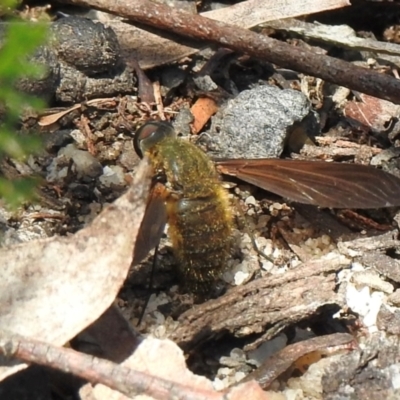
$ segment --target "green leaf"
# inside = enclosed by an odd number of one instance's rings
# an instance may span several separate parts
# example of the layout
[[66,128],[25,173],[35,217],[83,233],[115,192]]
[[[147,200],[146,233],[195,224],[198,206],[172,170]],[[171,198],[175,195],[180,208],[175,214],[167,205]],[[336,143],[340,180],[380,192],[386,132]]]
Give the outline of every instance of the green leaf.
[[[7,26],[4,37],[0,45],[0,105],[5,105],[5,115],[0,115],[0,157],[8,156],[20,159],[41,149],[41,141],[37,135],[21,135],[16,132],[21,114],[26,106],[39,112],[44,106],[44,101],[16,90],[15,83],[24,78],[42,78],[46,72],[43,66],[35,64],[31,61],[33,55],[40,45],[44,44],[48,34],[47,26],[42,23],[32,23],[20,22],[13,19]],[[26,201],[31,200],[34,196],[34,190],[37,180],[32,178],[19,179],[11,182],[4,178],[0,178],[0,195],[8,204],[15,207]],[[14,0],[0,0],[0,13],[10,13],[10,9],[16,6],[18,2]]]
[[34,200],[36,195],[35,189],[38,183],[38,179],[31,177],[29,178],[24,178],[12,181],[10,181],[4,178],[0,178],[0,195],[6,202],[11,208],[16,208],[25,202]]

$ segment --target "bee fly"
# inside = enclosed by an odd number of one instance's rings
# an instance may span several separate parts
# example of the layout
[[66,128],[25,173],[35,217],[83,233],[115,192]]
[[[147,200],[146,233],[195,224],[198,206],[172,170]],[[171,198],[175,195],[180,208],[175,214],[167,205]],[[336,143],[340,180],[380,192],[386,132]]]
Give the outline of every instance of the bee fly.
[[140,262],[158,243],[167,221],[170,227],[168,232],[182,281],[194,292],[207,292],[210,286],[222,273],[230,252],[233,215],[229,202],[227,191],[222,187],[219,173],[234,176],[244,181],[294,201],[323,207],[340,208],[380,208],[400,205],[400,179],[390,174],[372,167],[355,164],[350,164],[278,159],[235,159],[212,161],[206,154],[193,144],[178,138],[172,126],[165,122],[147,122],[135,133],[135,148],[141,157],[146,156],[150,159],[154,172],[154,178],[145,213],[135,247],[134,264]]
[[[178,139],[175,132],[170,124],[163,122],[150,122],[142,126],[135,135],[136,147],[140,155],[145,155],[150,159],[155,175],[155,184],[150,194],[147,209],[142,225],[145,230],[156,229],[158,234],[162,233],[165,223],[165,216],[169,226],[168,232],[182,281],[194,292],[202,292],[207,291],[211,284],[221,273],[228,257],[231,244],[231,235],[233,215],[229,203],[228,194],[221,184],[219,176],[211,159],[194,144]],[[147,221],[147,213],[152,214],[148,217],[151,221]],[[152,239],[158,241],[160,237]],[[142,234],[144,240],[148,239]]]

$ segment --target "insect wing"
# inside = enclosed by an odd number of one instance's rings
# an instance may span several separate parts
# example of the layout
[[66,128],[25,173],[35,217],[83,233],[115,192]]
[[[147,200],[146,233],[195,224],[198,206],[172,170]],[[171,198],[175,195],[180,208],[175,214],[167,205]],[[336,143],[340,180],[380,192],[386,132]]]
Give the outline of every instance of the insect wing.
[[274,159],[233,159],[216,161],[218,171],[235,177],[288,199],[302,203],[334,208],[380,208],[400,205],[400,179],[393,175],[372,167],[356,164],[334,163],[311,161]]
[[148,198],[145,212],[136,240],[132,265],[136,265],[144,259],[152,249],[157,246],[164,231],[167,220],[167,215],[165,202],[166,190],[164,185],[157,183],[150,191]]

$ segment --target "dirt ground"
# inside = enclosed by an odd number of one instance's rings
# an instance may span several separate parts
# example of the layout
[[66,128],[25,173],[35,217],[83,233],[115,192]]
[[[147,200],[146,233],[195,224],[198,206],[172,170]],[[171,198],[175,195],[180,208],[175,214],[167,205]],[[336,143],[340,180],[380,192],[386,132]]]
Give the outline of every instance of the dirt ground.
[[[51,31],[62,40],[41,53],[40,59],[57,78],[46,83],[49,108],[39,115],[23,112],[18,135],[29,135],[39,131],[44,143],[44,150],[21,161],[3,158],[0,165],[1,174],[10,179],[33,174],[44,179],[38,191],[38,201],[13,212],[1,205],[2,248],[6,249],[55,236],[67,238],[90,226],[98,215],[126,192],[136,177],[140,159],[134,148],[133,134],[146,120],[170,120],[181,139],[195,143],[212,158],[285,158],[371,165],[400,178],[398,151],[398,104],[274,64],[213,46],[167,63],[148,66],[126,59],[126,48],[120,49],[118,28],[112,32],[113,19],[100,18],[110,29],[77,17],[76,8],[56,4],[44,9],[34,4],[20,6],[25,19],[46,11],[53,19]],[[400,366],[398,338],[400,331],[399,288],[400,281],[398,207],[368,209],[350,208],[320,208],[291,201],[235,178],[224,176],[220,180],[227,189],[235,220],[230,254],[223,272],[208,295],[199,299],[179,277],[167,230],[162,236],[156,256],[151,251],[144,261],[131,267],[114,303],[136,334],[174,341],[183,350],[188,369],[211,380],[215,390],[227,389],[241,381],[255,379],[266,392],[266,398],[293,399],[354,399],[397,398]],[[373,42],[397,44],[400,9],[396,2],[355,1],[353,6],[300,18],[299,25],[271,22],[256,31],[301,49],[334,57],[398,79],[398,54],[389,59],[364,47],[354,48],[303,34],[317,25],[350,26],[358,37]],[[78,392],[83,382],[35,365],[0,382],[0,398],[32,399],[84,398]],[[73,349],[115,360],[98,344],[88,341],[85,330],[69,342]],[[112,236],[101,255],[118,251]],[[53,262],[55,268],[64,264],[61,257]],[[39,90],[28,82],[28,92]],[[55,19],[62,12],[73,16]],[[68,45],[77,51],[72,57]],[[155,276],[149,289],[153,267]]]

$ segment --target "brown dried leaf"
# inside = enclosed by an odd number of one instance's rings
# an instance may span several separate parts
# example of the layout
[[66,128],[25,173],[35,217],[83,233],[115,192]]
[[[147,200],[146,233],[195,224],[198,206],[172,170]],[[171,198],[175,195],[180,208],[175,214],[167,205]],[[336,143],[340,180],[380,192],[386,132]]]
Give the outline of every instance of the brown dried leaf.
[[194,118],[192,125],[193,132],[197,134],[201,130],[211,117],[211,116],[215,114],[218,109],[218,106],[214,100],[210,98],[199,98],[191,108],[191,112]]
[[361,93],[360,96],[362,102],[351,101],[347,103],[344,109],[344,114],[345,116],[357,121],[361,124],[369,127],[377,131],[385,130],[388,122],[393,118],[399,114],[400,107],[391,102],[367,95]]
[[[62,111],[47,115],[45,115],[39,118],[38,125],[43,127],[52,125],[64,116],[77,109],[81,108],[83,104],[79,103],[74,105],[67,109]],[[115,99],[109,98],[100,98],[96,99],[91,99],[84,103],[88,106],[93,105],[100,105],[104,103],[107,103],[114,100]]]
[[[0,260],[2,275],[0,282],[0,328],[57,345],[62,345],[99,317],[112,303],[125,278],[131,263],[135,240],[143,214],[148,187],[148,164],[144,161],[139,170],[132,188],[124,195],[103,211],[90,226],[69,237],[57,237],[34,241],[5,249],[0,252]],[[0,380],[14,372],[5,359],[0,358]]]
[[43,116],[39,118],[38,125],[41,126],[49,126],[53,124],[63,117],[64,116],[75,110],[80,108],[82,106],[79,104],[75,104],[75,105],[65,110],[56,113]]

